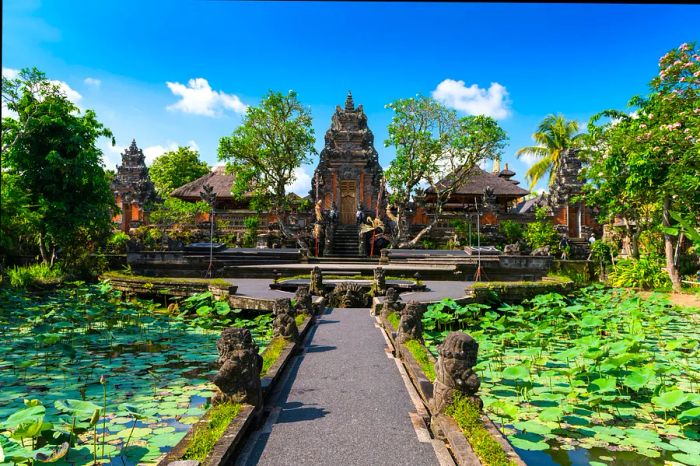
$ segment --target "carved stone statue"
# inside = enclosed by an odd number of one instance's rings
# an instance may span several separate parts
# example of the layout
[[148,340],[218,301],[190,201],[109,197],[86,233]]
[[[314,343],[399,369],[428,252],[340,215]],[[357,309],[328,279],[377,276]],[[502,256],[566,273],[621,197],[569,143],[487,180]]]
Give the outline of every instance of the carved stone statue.
[[533,256],[549,256],[550,254],[550,247],[548,246],[542,246],[544,247],[537,248],[532,251],[530,255]]
[[384,296],[386,293],[386,285],[385,272],[383,268],[379,267],[374,269],[374,280],[373,284],[374,290],[374,296]]
[[422,330],[422,323],[421,321],[424,309],[422,305],[415,301],[411,301],[406,304],[401,312],[400,321],[396,339],[398,343],[403,343],[408,340],[413,339],[423,343]]
[[218,389],[213,398],[212,403],[217,404],[229,401],[241,403],[246,403],[257,406],[262,403],[262,396],[260,380],[260,374],[262,367],[262,358],[258,353],[259,349],[253,340],[249,329],[227,328],[222,331],[221,336],[216,345],[219,353],[219,360],[220,366],[219,371],[212,380]]
[[393,312],[400,313],[403,308],[399,295],[395,288],[391,287],[392,288],[388,288],[383,302],[381,314],[383,317],[387,318],[389,314]]
[[367,307],[368,296],[364,292],[360,284],[352,282],[342,282],[337,284],[329,296],[329,304],[332,307],[347,308],[360,308]]
[[441,412],[452,402],[456,392],[460,392],[470,398],[479,408],[483,407],[482,401],[476,394],[480,385],[479,379],[473,369],[476,364],[478,349],[478,343],[468,334],[461,332],[450,332],[438,349],[438,358],[435,366],[436,378],[434,383],[433,400],[434,412]]
[[272,314],[274,315],[273,326],[274,337],[282,337],[287,340],[295,342],[299,340],[299,332],[294,318],[295,312],[291,305],[291,300],[287,298],[281,298],[274,301]]
[[321,269],[316,265],[312,270],[310,276],[310,283],[309,290],[312,295],[322,296],[324,291],[323,286],[323,280],[322,273]]
[[314,208],[315,214],[315,218],[317,223],[322,223],[323,219],[322,207],[322,201],[319,199],[315,204]]
[[294,299],[295,301],[295,311],[304,313],[310,315],[314,314],[312,298],[308,286],[301,286],[297,288]]
[[516,255],[520,253],[520,243],[519,241],[513,244],[509,244],[504,247],[503,253],[507,255]]

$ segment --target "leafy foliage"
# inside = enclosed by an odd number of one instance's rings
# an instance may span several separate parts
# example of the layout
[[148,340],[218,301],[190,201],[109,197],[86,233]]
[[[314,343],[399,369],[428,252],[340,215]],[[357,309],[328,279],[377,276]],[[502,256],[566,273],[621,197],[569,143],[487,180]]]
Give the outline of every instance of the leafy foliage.
[[651,255],[646,255],[636,259],[629,259],[619,260],[615,265],[614,269],[609,275],[609,281],[612,286],[619,287],[626,287],[648,289],[664,288],[670,286],[670,279],[664,268],[663,260],[659,256]]
[[212,408],[208,414],[209,418],[208,423],[200,428],[195,429],[192,440],[184,454],[182,459],[189,460],[197,460],[201,462],[205,459],[212,450],[217,441],[219,440],[228,426],[238,414],[242,405],[235,403],[223,403]]
[[209,167],[204,161],[200,160],[198,151],[190,148],[181,146],[176,150],[166,152],[155,159],[149,170],[149,175],[155,186],[159,194],[163,196],[167,195],[173,190],[199,178],[209,173]]
[[536,211],[536,221],[527,224],[523,235],[526,242],[532,249],[549,246],[551,254],[556,254],[558,251],[560,239],[551,221],[548,216],[545,208],[539,207]]
[[64,277],[62,270],[58,265],[50,266],[47,264],[41,263],[24,266],[18,266],[7,269],[7,274],[11,287],[17,288],[42,287],[48,285],[55,285],[61,282]]
[[[232,135],[220,139],[218,151],[219,159],[227,162],[227,169],[236,176],[232,194],[238,198],[247,193],[252,193],[252,204],[259,210],[269,209],[280,217],[286,215],[290,207],[290,199],[286,194],[286,187],[295,180],[294,170],[302,164],[310,161],[309,154],[315,154],[314,145],[315,141],[310,111],[298,101],[296,92],[290,90],[286,95],[279,92],[268,91],[258,107],[249,106],[241,125],[233,131]],[[285,235],[289,237],[283,220],[280,224]]]
[[499,231],[503,236],[505,240],[506,244],[513,244],[523,239],[523,230],[521,224],[511,220],[505,220],[499,223]]
[[[483,115],[458,118],[456,113],[431,98],[421,96],[413,98],[398,99],[387,106],[395,112],[388,129],[389,135],[384,146],[395,146],[396,156],[385,173],[387,182],[392,189],[390,200],[397,208],[396,233],[393,242],[400,247],[411,247],[418,243],[434,226],[451,194],[471,175],[471,170],[482,160],[500,157],[507,141],[506,133],[494,119]],[[409,239],[407,218],[410,208],[410,203],[420,192],[423,185],[429,186],[436,198],[431,209],[433,217],[430,224],[413,238]]]
[[79,270],[86,259],[85,251],[93,251],[108,238],[111,227],[111,215],[115,208],[113,196],[102,166],[102,152],[95,146],[99,137],[111,137],[112,133],[99,122],[91,109],[81,115],[79,110],[56,85],[47,80],[44,74],[35,69],[23,69],[15,80],[2,78],[2,98],[8,109],[17,114],[17,118],[4,117],[2,127],[2,154],[3,178],[10,182],[10,188],[3,191],[12,206],[11,213],[17,215],[30,214],[24,219],[12,219],[2,225],[11,230],[11,239],[26,238],[27,229],[32,231],[44,262],[53,263],[59,250],[65,269]]
[[555,173],[566,151],[578,147],[581,136],[578,132],[579,128],[578,122],[566,119],[562,114],[557,115],[549,114],[540,124],[532,137],[538,145],[520,148],[515,155],[519,158],[526,154],[537,156],[539,160],[526,171],[526,177],[530,182],[530,189],[534,188],[538,181],[549,173],[549,184],[551,184]]

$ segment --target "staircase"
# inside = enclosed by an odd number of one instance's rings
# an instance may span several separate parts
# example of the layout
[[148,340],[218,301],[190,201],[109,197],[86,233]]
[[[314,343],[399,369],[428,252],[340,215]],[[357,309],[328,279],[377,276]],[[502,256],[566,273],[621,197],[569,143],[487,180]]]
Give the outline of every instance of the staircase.
[[590,244],[587,238],[569,238],[569,242],[571,249],[571,253],[569,259],[581,260],[585,260],[588,256],[590,252]]
[[333,255],[340,257],[359,257],[358,251],[359,241],[358,235],[359,231],[357,225],[338,225],[336,228],[333,240]]

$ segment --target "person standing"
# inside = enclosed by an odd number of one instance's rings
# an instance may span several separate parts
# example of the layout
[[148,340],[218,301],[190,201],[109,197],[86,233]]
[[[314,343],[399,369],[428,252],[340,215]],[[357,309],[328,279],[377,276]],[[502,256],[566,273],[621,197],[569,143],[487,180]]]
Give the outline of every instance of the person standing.
[[358,225],[358,226],[363,223],[365,216],[364,212],[362,211],[361,206],[359,206],[357,207],[356,216],[356,225]]

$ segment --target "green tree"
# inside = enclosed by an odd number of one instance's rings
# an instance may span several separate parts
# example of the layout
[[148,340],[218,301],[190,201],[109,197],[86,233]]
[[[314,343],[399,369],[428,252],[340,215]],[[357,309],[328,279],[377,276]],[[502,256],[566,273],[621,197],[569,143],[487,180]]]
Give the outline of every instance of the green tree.
[[173,190],[199,178],[209,173],[210,168],[204,161],[200,160],[198,151],[185,147],[180,146],[177,150],[166,152],[155,159],[152,165],[149,169],[149,174],[158,192],[162,196],[166,196]]
[[[635,110],[630,113],[609,110],[595,116],[589,125],[591,155],[586,173],[590,181],[587,189],[591,202],[599,203],[604,214],[631,217],[638,223],[638,228],[658,228],[663,234],[664,252],[667,271],[675,290],[681,289],[681,280],[678,268],[678,257],[684,236],[695,237],[700,223],[700,56],[695,44],[682,44],[678,49],[672,50],[659,60],[659,74],[650,82],[651,94],[645,98],[635,96],[628,105]],[[609,121],[596,125],[602,117],[608,117]]]
[[526,172],[526,177],[530,182],[530,190],[534,187],[538,181],[545,177],[549,172],[549,184],[553,179],[553,175],[558,167],[565,151],[578,147],[580,136],[578,123],[574,121],[567,121],[562,114],[556,115],[550,114],[541,122],[536,131],[532,136],[537,145],[533,146],[523,147],[516,152],[516,156],[519,158],[526,154],[534,155],[540,159]]
[[314,144],[315,140],[310,111],[299,102],[296,92],[290,90],[286,95],[279,92],[269,91],[258,107],[249,107],[241,125],[233,131],[232,135],[220,139],[218,151],[219,159],[227,162],[227,169],[237,176],[231,194],[240,198],[247,193],[252,193],[252,207],[259,211],[270,210],[277,217],[281,232],[286,238],[293,236],[286,224],[291,205],[285,189],[295,180],[294,170],[310,160],[310,154],[315,154]]
[[49,82],[43,73],[35,69],[23,69],[17,79],[2,79],[3,102],[17,117],[3,117],[2,134],[2,166],[18,195],[20,206],[14,213],[21,216],[25,211],[33,221],[32,227],[41,256],[45,263],[53,264],[58,248],[62,249],[62,260],[68,268],[76,266],[75,259],[85,260],[85,254],[94,249],[110,235],[111,217],[115,207],[113,196],[102,166],[102,154],[95,144],[99,137],[112,137],[112,133],[98,121],[93,111],[87,109],[84,114],[62,93],[59,87]]
[[559,244],[560,238],[555,229],[549,217],[546,208],[538,207],[535,214],[536,221],[527,224],[524,231],[523,236],[526,242],[533,250],[539,248],[548,246],[550,249],[550,254],[555,255],[559,253]]
[[[414,98],[399,99],[387,106],[394,111],[394,116],[388,128],[389,136],[384,145],[396,147],[396,157],[386,172],[386,179],[392,191],[390,200],[397,210],[396,219],[397,231],[394,237],[394,246],[405,248],[416,246],[424,235],[430,232],[439,219],[444,206],[454,191],[472,175],[472,169],[482,160],[500,157],[507,141],[506,134],[493,118],[485,116],[470,116],[458,118],[456,113],[431,98],[419,96]],[[408,216],[410,215],[411,201],[422,194],[424,187],[430,187],[436,199],[430,209],[432,217],[431,222],[413,238],[409,238]]]

